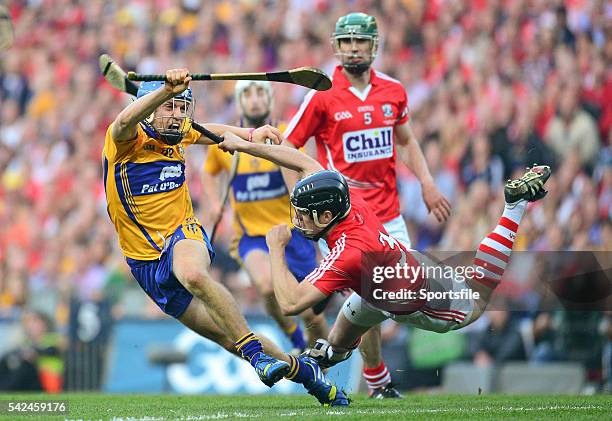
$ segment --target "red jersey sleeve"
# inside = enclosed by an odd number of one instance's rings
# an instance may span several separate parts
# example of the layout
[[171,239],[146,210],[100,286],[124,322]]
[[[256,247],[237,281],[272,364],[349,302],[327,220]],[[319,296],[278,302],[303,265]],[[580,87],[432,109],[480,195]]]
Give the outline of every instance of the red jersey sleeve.
[[291,143],[298,148],[303,147],[310,137],[314,136],[325,123],[325,111],[319,95],[316,95],[317,91],[312,90],[305,97],[298,111],[290,121],[284,133],[284,137]]
[[[320,265],[307,276],[303,282],[309,282],[325,294],[329,295],[338,290],[348,288],[355,288],[354,284],[354,278],[351,274],[355,269],[359,267],[359,261],[354,259],[354,254],[346,246],[346,235],[343,234],[336,242],[335,246],[331,250],[329,254],[321,261]],[[361,256],[357,253],[358,258]]]
[[405,123],[409,120],[409,113],[408,100],[407,93],[403,87],[400,89],[401,93],[401,99],[399,105],[399,114],[396,125],[401,125]]

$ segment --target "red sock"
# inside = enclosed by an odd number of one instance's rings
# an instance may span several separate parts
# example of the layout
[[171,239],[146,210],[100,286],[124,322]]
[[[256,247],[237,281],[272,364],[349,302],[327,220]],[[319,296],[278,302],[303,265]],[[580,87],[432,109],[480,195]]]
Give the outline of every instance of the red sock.
[[488,235],[481,243],[474,259],[474,264],[479,267],[479,272],[483,272],[484,276],[476,275],[473,280],[491,288],[495,288],[500,282],[505,269],[508,263],[520,222],[527,206],[527,201],[521,201],[511,205],[506,205],[502,216],[493,232]]
[[365,379],[368,386],[369,393],[375,389],[386,386],[387,384],[391,382],[391,377],[389,372],[383,360],[380,365],[374,368],[364,368],[363,373]]

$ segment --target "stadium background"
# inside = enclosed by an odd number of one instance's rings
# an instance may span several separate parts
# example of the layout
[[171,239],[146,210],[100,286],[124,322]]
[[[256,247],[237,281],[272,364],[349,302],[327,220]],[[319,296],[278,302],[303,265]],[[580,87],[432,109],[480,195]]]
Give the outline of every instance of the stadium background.
[[[473,250],[499,215],[502,181],[534,162],[552,164],[554,175],[548,183],[550,194],[525,217],[515,249],[532,252],[612,249],[611,203],[612,199],[611,108],[612,6],[598,0],[530,1],[303,1],[13,1],[7,1],[15,25],[16,45],[0,55],[0,354],[7,356],[12,350],[33,351],[48,391],[62,387],[67,390],[161,390],[164,386],[162,371],[151,367],[147,359],[153,345],[170,341],[193,344],[177,323],[165,319],[131,279],[106,212],[100,157],[105,129],[129,99],[105,83],[96,67],[99,54],[107,51],[124,68],[150,74],[181,66],[200,72],[261,71],[312,65],[331,73],[335,62],[328,39],[337,17],[351,11],[366,11],[377,17],[382,38],[376,68],[402,81],[408,92],[412,124],[439,186],[454,206],[450,221],[441,227],[429,217],[420,201],[419,183],[404,169],[399,171],[402,206],[416,249]],[[579,363],[580,392],[609,391],[612,330],[609,312],[540,311],[541,293],[528,275],[506,276],[495,310],[466,333],[439,336],[392,325],[384,325],[385,355],[395,380],[404,388],[427,387],[443,382],[440,369],[455,361],[473,362],[477,367],[493,367],[510,360],[537,365],[562,361]],[[231,289],[251,321],[282,339],[263,315],[256,293],[226,253],[231,237],[229,211],[218,239],[215,276]],[[197,121],[234,123],[233,83],[193,83]],[[275,119],[287,122],[295,112],[306,90],[279,84],[274,89]],[[191,147],[187,155],[190,189],[199,215],[204,217],[206,204],[198,202],[203,187],[199,178],[206,148]],[[175,389],[186,392],[257,392],[263,389],[204,389],[205,376],[190,390],[186,373],[169,373]],[[130,389],[124,383],[140,374],[144,381]],[[43,348],[59,351],[46,356],[38,353]]]

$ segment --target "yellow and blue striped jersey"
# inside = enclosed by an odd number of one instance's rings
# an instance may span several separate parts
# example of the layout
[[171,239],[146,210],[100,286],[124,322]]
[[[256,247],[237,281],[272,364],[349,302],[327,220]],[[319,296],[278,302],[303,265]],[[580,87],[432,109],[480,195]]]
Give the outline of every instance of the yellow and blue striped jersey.
[[103,152],[104,182],[108,212],[118,234],[120,246],[125,256],[140,260],[154,260],[158,258],[163,248],[164,238],[170,235],[188,218],[195,217],[185,175],[185,148],[199,139],[200,135],[194,128],[187,133],[181,143],[171,146],[148,136],[139,125],[136,139],[124,142],[116,142],[112,139],[111,126],[107,130]]
[[[291,225],[289,206],[289,196],[279,167],[272,162],[242,153],[239,160],[236,176],[232,183],[231,206],[234,212],[234,230],[239,237],[244,233],[250,236],[265,236],[273,226],[283,223]],[[207,173],[215,175],[224,170],[229,172],[231,168],[231,155],[213,145],[208,148],[208,154],[204,169]]]

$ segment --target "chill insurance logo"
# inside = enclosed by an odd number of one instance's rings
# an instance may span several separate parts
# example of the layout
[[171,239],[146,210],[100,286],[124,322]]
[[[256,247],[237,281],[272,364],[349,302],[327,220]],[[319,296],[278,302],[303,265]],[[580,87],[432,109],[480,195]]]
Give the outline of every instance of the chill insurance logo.
[[347,163],[361,162],[366,161],[389,158],[393,156],[393,131],[392,127],[382,127],[363,130],[348,132],[343,135],[344,158]]

